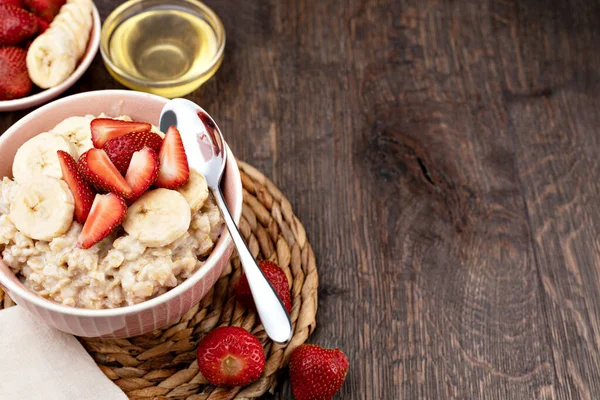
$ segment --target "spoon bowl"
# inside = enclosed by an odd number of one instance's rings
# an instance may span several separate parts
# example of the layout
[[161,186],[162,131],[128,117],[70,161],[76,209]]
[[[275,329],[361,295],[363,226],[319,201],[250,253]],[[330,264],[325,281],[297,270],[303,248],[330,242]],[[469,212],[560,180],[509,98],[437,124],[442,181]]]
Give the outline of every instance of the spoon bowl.
[[169,101],[162,110],[160,118],[160,130],[166,132],[170,126],[176,126],[180,132],[190,167],[203,174],[207,181],[208,186],[214,189],[219,186],[225,167],[227,159],[223,138],[219,129],[210,116],[201,108],[191,101],[177,98]]

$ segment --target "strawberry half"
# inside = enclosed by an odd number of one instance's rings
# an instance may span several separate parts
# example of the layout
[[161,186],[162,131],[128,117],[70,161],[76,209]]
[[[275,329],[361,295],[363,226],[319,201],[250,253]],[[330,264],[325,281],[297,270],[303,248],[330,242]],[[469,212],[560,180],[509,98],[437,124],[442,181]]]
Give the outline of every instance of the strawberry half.
[[9,100],[23,97],[30,93],[32,86],[32,82],[29,76],[26,64],[27,51],[19,48],[10,46],[8,47],[0,47],[0,100]]
[[83,224],[86,220],[89,214],[96,194],[89,184],[82,177],[78,170],[76,162],[70,154],[59,149],[57,152],[60,165],[62,172],[63,178],[68,185],[74,197],[74,213],[76,221]]
[[330,400],[340,388],[344,381],[348,370],[349,364],[347,357],[340,349],[325,349],[319,346],[304,344],[295,349],[290,358],[289,366],[290,370],[290,378],[293,394],[296,400]]
[[131,160],[134,153],[146,147],[153,149],[157,154],[160,150],[163,140],[158,134],[148,131],[144,132],[132,132],[109,140],[104,144],[103,149],[107,154],[115,166],[124,177],[126,175]]
[[108,156],[103,150],[92,148],[81,155],[78,162],[78,169],[81,175],[92,185],[101,191],[114,193],[126,198],[129,198],[133,193],[132,189],[110,160]]
[[199,343],[197,353],[198,365],[201,373],[211,384],[219,386],[241,386],[250,384],[260,377],[265,367],[265,354],[262,346],[256,337],[243,328],[230,326],[216,328],[206,335]]
[[0,46],[9,46],[16,45],[32,37],[38,30],[37,22],[34,15],[25,10],[12,5],[0,4]]
[[160,167],[158,177],[156,181],[156,186],[169,189],[175,189],[186,183],[189,178],[189,165],[181,137],[178,130],[172,125],[166,132],[159,154]]
[[[271,284],[284,305],[289,314],[291,311],[291,298],[289,284],[286,276],[283,270],[276,264],[272,262],[263,260],[257,263],[265,276]],[[236,289],[236,297],[239,303],[248,308],[256,311],[256,307],[253,298],[246,275],[244,274],[239,280]]]
[[157,178],[159,169],[159,162],[157,153],[152,149],[148,147],[144,147],[143,149],[134,153],[126,173],[125,179],[134,192],[128,200],[129,203],[131,203],[147,191]]
[[150,123],[140,122],[124,121],[107,118],[97,118],[92,120],[90,125],[92,141],[96,148],[102,148],[108,140],[133,132],[139,132],[150,131],[152,127]]
[[66,3],[66,0],[23,0],[25,7],[43,19],[47,22],[50,23],[59,12],[61,7]]
[[122,223],[127,211],[127,205],[123,199],[112,192],[107,194],[97,194],[94,200],[88,217],[83,227],[77,242],[78,247],[85,249],[89,248],[110,234],[117,227]]

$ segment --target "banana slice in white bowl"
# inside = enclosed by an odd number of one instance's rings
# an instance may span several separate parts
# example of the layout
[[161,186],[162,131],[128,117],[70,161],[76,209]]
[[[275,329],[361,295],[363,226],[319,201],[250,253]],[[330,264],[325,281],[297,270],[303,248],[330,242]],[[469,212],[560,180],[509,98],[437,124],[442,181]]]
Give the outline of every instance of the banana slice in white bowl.
[[[91,7],[92,27],[85,48],[83,56],[76,62],[75,69],[67,76],[65,80],[55,86],[37,93],[18,99],[0,101],[0,112],[16,111],[34,107],[47,102],[57,97],[71,87],[84,73],[89,68],[99,49],[101,32],[101,22],[98,10],[90,0],[69,0],[66,4],[77,4],[79,8],[86,7]],[[77,39],[83,41],[79,36]],[[83,3],[87,4],[82,7]],[[77,48],[77,43],[74,47]],[[44,36],[40,35],[38,38]]]
[[83,0],[75,2],[69,2],[62,6],[59,13],[51,23],[50,27],[60,26],[65,28],[74,39],[76,46],[76,51],[75,55],[78,60],[84,54],[90,34],[93,22],[92,17],[92,5],[91,1],[86,1]]
[[65,81],[74,71],[77,63],[75,38],[69,32],[65,27],[57,25],[51,27],[35,39],[28,50],[26,59],[28,72],[30,77],[34,84],[44,89],[53,87]]

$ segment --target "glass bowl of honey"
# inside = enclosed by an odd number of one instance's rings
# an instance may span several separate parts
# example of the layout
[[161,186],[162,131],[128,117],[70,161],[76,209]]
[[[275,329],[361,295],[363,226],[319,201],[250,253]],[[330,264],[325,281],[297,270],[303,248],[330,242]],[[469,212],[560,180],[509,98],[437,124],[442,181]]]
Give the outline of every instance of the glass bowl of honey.
[[222,62],[226,38],[224,26],[215,12],[203,3],[195,0],[131,0],[116,8],[105,20],[101,33],[101,54],[108,71],[117,81],[132,89],[160,95],[168,98],[181,97],[194,91],[215,74]]

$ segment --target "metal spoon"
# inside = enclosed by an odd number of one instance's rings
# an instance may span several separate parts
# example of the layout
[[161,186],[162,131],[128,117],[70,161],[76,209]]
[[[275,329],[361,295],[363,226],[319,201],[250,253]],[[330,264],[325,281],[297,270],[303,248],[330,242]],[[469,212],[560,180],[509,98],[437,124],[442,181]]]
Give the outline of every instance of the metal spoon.
[[183,99],[173,99],[168,102],[162,110],[160,118],[160,129],[165,133],[170,126],[176,126],[181,135],[190,167],[203,174],[209,187],[213,193],[238,252],[242,266],[247,277],[260,319],[268,336],[275,342],[284,344],[289,342],[292,336],[292,326],[288,313],[275,291],[258,266],[241,235],[223,198],[220,188],[220,184],[227,159],[226,145],[220,130],[209,115],[202,108],[190,101]]

